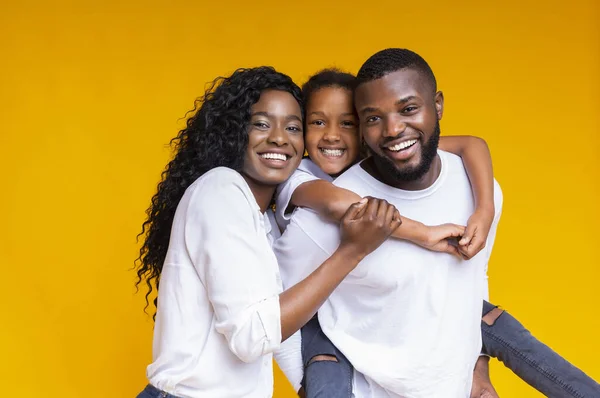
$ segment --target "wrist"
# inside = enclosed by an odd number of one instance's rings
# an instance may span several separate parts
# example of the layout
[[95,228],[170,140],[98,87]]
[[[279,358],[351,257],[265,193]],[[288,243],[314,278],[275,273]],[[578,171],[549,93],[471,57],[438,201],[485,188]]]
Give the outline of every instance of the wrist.
[[495,205],[493,199],[489,200],[485,200],[479,201],[477,205],[475,210],[478,211],[484,212],[492,215],[492,218],[495,213]]
[[418,224],[417,229],[416,236],[418,237],[418,241],[416,243],[422,246],[427,247],[432,244],[433,239],[432,238],[432,227],[421,223]]
[[480,355],[476,363],[474,371],[480,375],[484,377],[489,379],[489,360],[490,358],[488,356]]
[[411,219],[403,218],[402,223],[398,229],[394,232],[393,236],[402,239],[409,241],[416,244],[420,246],[426,246],[429,242],[429,227],[422,223]]
[[344,263],[355,266],[368,254],[360,248],[355,244],[342,242],[339,246],[335,253],[340,256],[345,260]]

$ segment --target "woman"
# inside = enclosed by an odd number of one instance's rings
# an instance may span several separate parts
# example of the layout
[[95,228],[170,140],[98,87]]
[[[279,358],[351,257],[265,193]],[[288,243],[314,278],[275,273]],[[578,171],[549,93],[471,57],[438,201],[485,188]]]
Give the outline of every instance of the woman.
[[400,224],[400,217],[395,208],[384,201],[371,199],[354,204],[345,215],[341,224],[343,239],[337,251],[312,274],[286,292],[282,292],[277,263],[270,246],[270,238],[277,229],[271,229],[272,214],[268,209],[277,185],[286,180],[296,168],[303,153],[303,116],[300,90],[289,77],[267,67],[240,69],[227,78],[217,78],[199,103],[199,108],[175,139],[176,155],[166,168],[143,227],[146,235],[139,259],[138,284],[143,280],[151,290],[154,282],[158,291],[152,362],[147,371],[149,384],[138,397],[271,397],[273,385],[272,353],[312,317],[326,298],[363,257],[380,245]]

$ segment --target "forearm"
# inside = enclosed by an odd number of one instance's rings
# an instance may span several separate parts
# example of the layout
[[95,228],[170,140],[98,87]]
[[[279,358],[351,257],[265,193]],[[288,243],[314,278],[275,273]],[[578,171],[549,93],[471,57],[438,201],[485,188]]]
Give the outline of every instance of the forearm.
[[305,279],[279,295],[281,314],[281,328],[282,340],[286,339],[308,322],[324,302],[347,275],[362,259],[364,255],[356,252],[351,246],[340,246],[333,255]]
[[417,221],[401,216],[402,220],[402,223],[391,236],[395,238],[409,241],[419,245],[421,245],[426,241],[427,235],[427,227],[423,224]]
[[480,208],[494,209],[494,196],[493,169],[490,151],[486,141],[480,138],[471,136],[451,136],[440,139],[440,149],[448,151],[461,157],[471,184],[476,206]]
[[340,222],[346,212],[351,205],[361,200],[360,196],[349,190],[337,187],[330,182],[322,180],[317,180],[304,183],[297,187],[291,198],[291,202],[294,206],[310,208],[329,221]]
[[[361,197],[354,192],[335,186],[330,182],[319,180],[304,183],[298,187],[292,196],[292,203],[296,206],[309,208],[315,211],[323,217],[334,222],[340,222],[346,212],[351,205],[361,200]],[[402,223],[391,236],[398,239],[407,240],[417,244],[421,244],[425,241],[427,232],[426,226],[419,222],[403,217],[402,218]]]
[[478,359],[475,366],[474,371],[477,375],[485,380],[489,381],[490,380],[489,371],[489,359],[491,359],[487,356],[481,355]]
[[473,145],[465,149],[462,159],[470,181],[472,186],[476,207],[489,209],[493,210],[494,206],[494,194],[493,169],[490,152],[488,146],[485,141],[476,137],[471,137],[475,140]]

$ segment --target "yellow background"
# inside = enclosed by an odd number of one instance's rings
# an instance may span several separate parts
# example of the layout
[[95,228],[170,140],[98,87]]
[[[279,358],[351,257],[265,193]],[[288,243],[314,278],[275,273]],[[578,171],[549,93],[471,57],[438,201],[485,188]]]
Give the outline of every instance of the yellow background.
[[[226,1],[134,2],[107,1],[52,2],[4,1],[0,13],[0,159],[4,181],[0,202],[3,213],[0,236],[2,325],[0,329],[0,380],[3,395],[62,397],[133,397],[145,384],[145,367],[151,359],[152,320],[142,312],[143,296],[134,295],[132,265],[138,246],[134,242],[160,173],[171,154],[165,145],[183,123],[180,119],[203,91],[204,83],[237,67],[272,64],[301,83],[319,68],[336,65],[354,73],[369,55],[388,46],[414,49],[429,61],[447,98],[442,130],[447,134],[474,134],[484,137],[492,147],[496,175],[504,190],[504,210],[490,271],[492,300],[508,308],[538,336],[596,379],[600,379],[599,301],[599,148],[600,4],[595,0],[502,1],[338,2],[232,2]],[[502,397],[537,397],[536,393],[497,363],[493,364],[493,381]],[[276,383],[276,398],[294,396],[279,372]]]

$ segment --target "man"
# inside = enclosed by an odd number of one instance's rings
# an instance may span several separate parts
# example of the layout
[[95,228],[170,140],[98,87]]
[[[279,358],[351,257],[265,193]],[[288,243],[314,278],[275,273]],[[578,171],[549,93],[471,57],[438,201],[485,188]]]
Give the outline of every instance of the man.
[[[353,389],[356,396],[466,397],[470,394],[473,371],[481,348],[481,303],[487,290],[485,272],[501,208],[501,191],[496,189],[496,215],[486,248],[471,260],[463,261],[448,255],[428,251],[403,241],[389,240],[369,256],[344,280],[319,311],[319,318],[323,331],[346,356],[356,369]],[[364,140],[372,156],[339,177],[334,184],[362,195],[382,198],[395,205],[403,215],[431,225],[449,222],[465,225],[474,208],[470,184],[460,158],[437,150],[440,131],[439,124],[443,111],[443,95],[437,91],[435,79],[425,61],[412,52],[402,52],[396,58],[374,55],[361,68],[355,100]],[[298,209],[282,238],[275,245],[285,287],[289,287],[304,278],[333,253],[340,241],[338,225],[323,222],[314,212]]]
[[[390,240],[369,256],[348,276],[319,311],[319,319],[324,332],[347,357],[356,369],[353,386],[354,396],[467,397],[496,397],[487,375],[486,358],[478,358],[481,347],[481,327],[490,343],[485,352],[500,358],[520,376],[550,396],[589,396],[598,385],[536,340],[513,318],[506,314],[498,321],[504,328],[496,330],[494,325],[501,312],[486,302],[484,306],[484,323],[480,328],[482,299],[487,299],[487,283],[485,273],[502,205],[502,195],[496,183],[495,196],[496,215],[485,249],[469,261],[461,261],[450,256],[427,251],[406,242]],[[459,158],[437,150],[443,106],[443,94],[437,91],[434,73],[420,56],[407,50],[389,49],[375,54],[362,67],[358,75],[359,84],[355,92],[355,102],[365,143],[373,156],[353,167],[336,180],[335,184],[364,196],[373,196],[385,199],[396,206],[404,215],[429,224],[451,222],[464,225],[473,210],[473,200],[467,176]],[[339,242],[339,227],[323,221],[309,210],[298,209],[282,238],[275,244],[285,289],[305,277],[335,250]],[[509,339],[519,349],[535,348],[522,355],[507,357],[504,343],[493,336]],[[562,373],[573,384],[582,383],[581,395],[572,395],[560,380]],[[479,376],[471,392],[474,367]],[[549,376],[540,382],[539,375]],[[559,370],[558,380],[553,376]],[[533,361],[526,360],[533,354]]]

